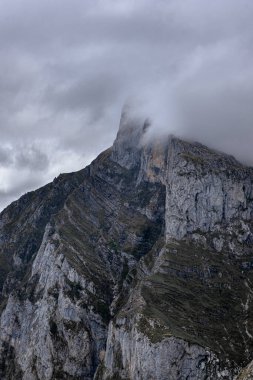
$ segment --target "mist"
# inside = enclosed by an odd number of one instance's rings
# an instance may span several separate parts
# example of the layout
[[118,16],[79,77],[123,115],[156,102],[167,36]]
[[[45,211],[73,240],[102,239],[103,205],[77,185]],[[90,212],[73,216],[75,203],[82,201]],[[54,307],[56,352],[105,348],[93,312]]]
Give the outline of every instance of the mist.
[[253,166],[253,151],[252,147],[253,139],[253,72],[251,66],[252,60],[250,50],[240,46],[241,40],[235,40],[227,46],[218,46],[213,49],[198,48],[189,58],[185,69],[174,75],[170,82],[159,83],[147,89],[141,94],[130,99],[129,102],[134,109],[135,114],[151,120],[151,128],[149,132],[152,135],[158,135],[172,134],[188,140],[200,142],[210,147],[233,155],[240,161],[247,165]]
[[173,134],[180,137],[197,141],[230,154],[249,165],[253,165],[253,151],[251,146],[253,139],[253,73],[252,68],[253,4],[252,0],[156,0],[116,0],[57,0],[53,1],[23,0],[2,0],[0,6],[0,175],[0,209],[24,193],[43,185],[62,172],[78,170],[90,163],[101,151],[112,145],[117,132],[122,107],[130,98],[139,114],[152,120],[152,134]]

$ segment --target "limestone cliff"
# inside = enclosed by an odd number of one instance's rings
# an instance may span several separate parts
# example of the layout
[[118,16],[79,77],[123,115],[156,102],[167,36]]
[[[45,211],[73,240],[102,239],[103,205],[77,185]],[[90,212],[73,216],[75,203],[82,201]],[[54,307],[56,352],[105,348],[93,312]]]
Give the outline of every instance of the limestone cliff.
[[161,138],[148,138],[149,122],[131,120],[124,112],[116,141],[112,148],[101,154],[90,166],[79,172],[60,176],[52,183],[39,190],[25,195],[5,209],[0,216],[0,266],[1,276],[0,379],[48,380],[55,379],[172,379],[235,379],[239,372],[253,360],[253,254],[253,170],[238,163],[234,158],[209,149],[197,143],[186,142],[171,136]]

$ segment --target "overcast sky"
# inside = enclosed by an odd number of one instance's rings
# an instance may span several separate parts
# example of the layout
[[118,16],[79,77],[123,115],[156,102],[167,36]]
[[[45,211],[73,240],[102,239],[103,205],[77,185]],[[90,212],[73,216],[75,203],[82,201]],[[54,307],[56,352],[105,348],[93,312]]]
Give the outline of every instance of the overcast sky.
[[241,160],[253,165],[253,0],[247,0],[51,0],[0,0],[0,209],[25,192],[47,183],[60,173],[77,170],[85,166],[100,152],[112,144],[116,134],[122,106],[127,101],[136,102],[142,114],[152,118],[154,131],[165,131],[196,140],[233,154]]

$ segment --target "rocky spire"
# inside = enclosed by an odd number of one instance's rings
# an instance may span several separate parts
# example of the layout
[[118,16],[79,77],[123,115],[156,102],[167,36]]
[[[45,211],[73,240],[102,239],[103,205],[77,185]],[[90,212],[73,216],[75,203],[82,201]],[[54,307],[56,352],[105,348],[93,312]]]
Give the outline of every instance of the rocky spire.
[[135,115],[130,105],[123,106],[123,108],[120,121],[119,130],[115,141],[113,147],[112,159],[117,162],[122,166],[128,168],[133,167],[137,165],[140,159],[140,155],[139,154],[140,150],[143,145],[144,136],[148,129],[150,125],[149,120]]

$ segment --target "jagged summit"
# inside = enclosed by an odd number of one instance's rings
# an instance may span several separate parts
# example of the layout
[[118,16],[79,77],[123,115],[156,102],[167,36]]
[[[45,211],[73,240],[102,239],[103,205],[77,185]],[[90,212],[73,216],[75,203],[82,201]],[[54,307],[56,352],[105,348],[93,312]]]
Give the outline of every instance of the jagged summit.
[[[162,183],[166,186],[171,182],[175,172],[177,172],[182,176],[189,176],[194,173],[195,181],[204,176],[206,185],[212,189],[212,184],[215,176],[221,175],[232,180],[236,178],[246,182],[245,189],[253,172],[253,168],[248,168],[237,161],[234,157],[209,148],[204,145],[197,142],[186,141],[170,134],[157,135],[148,132],[152,127],[150,120],[142,118],[132,117],[127,108],[122,113],[119,130],[115,141],[112,148],[111,159],[129,170],[134,170],[138,172],[137,179],[137,183],[144,181],[149,181]],[[181,214],[185,214],[184,209]],[[210,209],[209,213],[212,213]]]
[[[4,380],[52,380],[61,379],[92,380],[127,379],[134,380],[153,379],[194,380],[232,380],[253,358],[253,255],[253,170],[240,164],[234,158],[212,150],[200,144],[188,142],[174,137],[146,139],[150,122],[133,119],[123,112],[118,134],[113,146],[101,154],[86,168],[78,172],[60,176],[57,180],[36,191],[27,194],[5,209],[0,215],[0,378]],[[252,363],[241,375],[240,380],[252,375]]]
[[119,128],[116,139],[113,145],[112,158],[126,167],[132,167],[138,160],[138,155],[140,151],[143,146],[145,136],[150,125],[148,119],[144,120],[131,115],[127,107],[122,111]]
[[232,156],[210,148],[198,142],[194,141],[185,140],[169,133],[167,135],[163,132],[162,136],[159,132],[149,133],[152,128],[151,121],[147,118],[139,117],[131,113],[131,107],[125,106],[122,111],[118,133],[113,145],[112,154],[112,159],[124,166],[128,168],[138,164],[141,160],[141,154],[146,151],[150,154],[156,155],[156,150],[163,149],[164,153],[169,155],[168,151],[173,150],[184,157],[195,162],[196,164],[201,163],[218,170],[229,170],[233,168],[243,168],[244,165],[239,162]]

